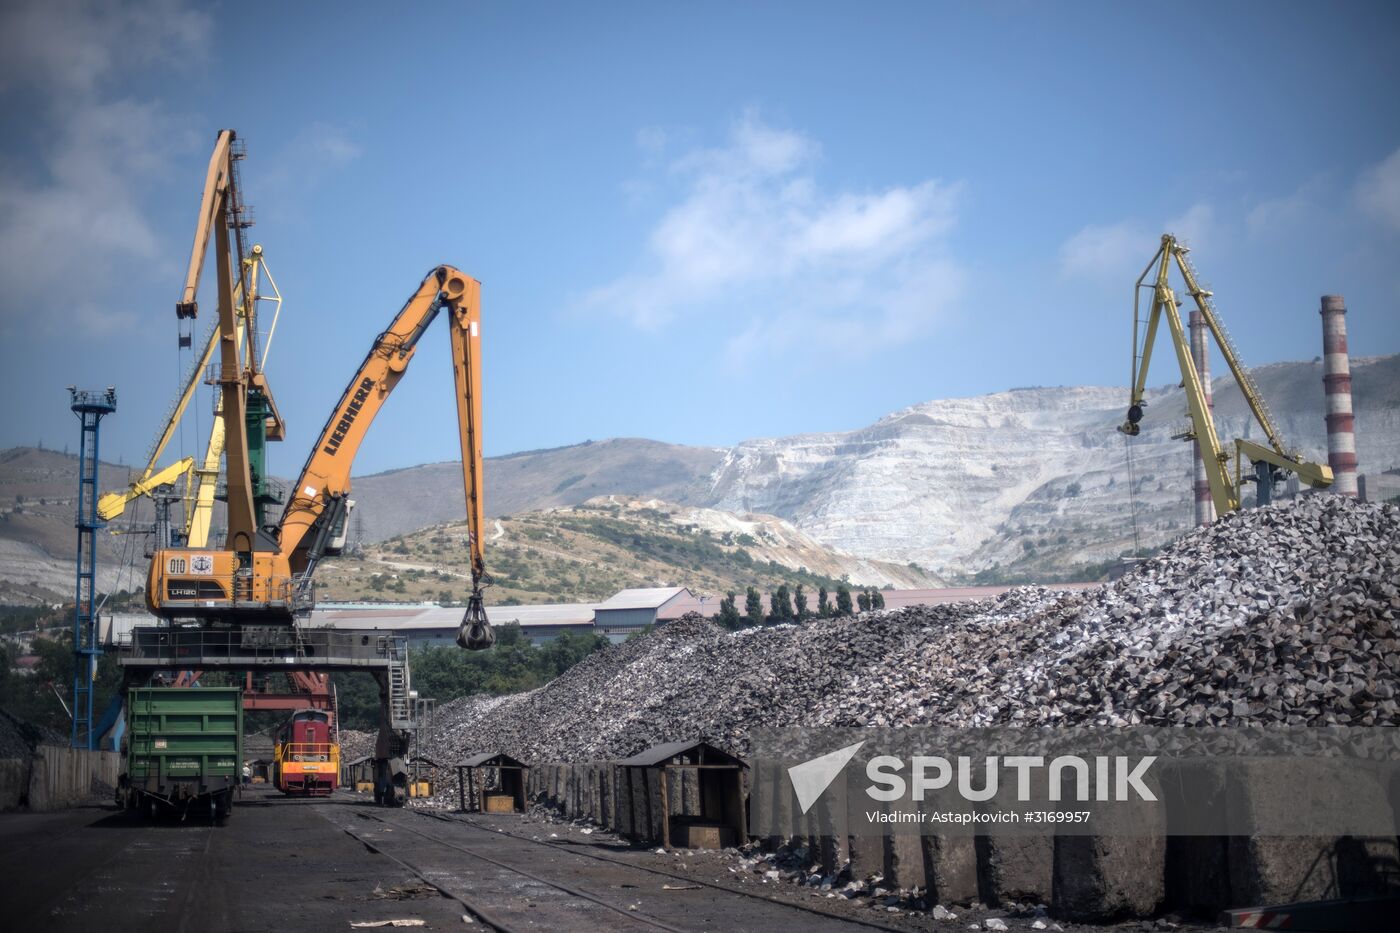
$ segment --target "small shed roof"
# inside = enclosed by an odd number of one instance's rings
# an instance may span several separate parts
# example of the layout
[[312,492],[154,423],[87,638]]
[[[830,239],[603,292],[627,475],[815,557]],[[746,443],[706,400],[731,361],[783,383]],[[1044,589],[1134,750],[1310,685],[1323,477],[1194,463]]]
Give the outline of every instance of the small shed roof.
[[600,611],[627,609],[658,609],[680,595],[689,592],[686,587],[663,587],[659,588],[623,589],[596,607]]
[[488,752],[471,756],[457,763],[456,767],[477,767],[484,766],[499,767],[503,766],[524,768],[528,765],[504,753],[498,752],[494,753]]
[[723,764],[746,768],[747,766],[742,760],[704,741],[691,740],[659,744],[647,749],[617,763],[626,767],[653,767],[663,764],[670,759],[693,751],[699,761],[708,764]]

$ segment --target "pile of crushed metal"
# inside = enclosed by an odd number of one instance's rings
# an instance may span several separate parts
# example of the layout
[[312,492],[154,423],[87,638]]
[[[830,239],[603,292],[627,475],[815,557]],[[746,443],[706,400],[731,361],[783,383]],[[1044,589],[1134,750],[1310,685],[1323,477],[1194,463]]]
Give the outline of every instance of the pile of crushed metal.
[[340,758],[343,763],[355,762],[374,753],[377,733],[373,732],[343,728],[338,731],[338,736],[340,747]]
[[503,751],[528,761],[582,762],[620,759],[659,742],[701,737],[743,756],[751,728],[762,726],[1073,724],[1128,725],[1400,725],[1400,589],[1400,509],[1329,495],[1313,495],[1230,515],[1185,537],[1116,582],[1082,593],[1025,586],[986,601],[870,613],[851,618],[728,632],[697,616],[688,617],[590,657],[541,689],[508,697],[466,698],[440,707],[434,759],[454,761],[474,752]]

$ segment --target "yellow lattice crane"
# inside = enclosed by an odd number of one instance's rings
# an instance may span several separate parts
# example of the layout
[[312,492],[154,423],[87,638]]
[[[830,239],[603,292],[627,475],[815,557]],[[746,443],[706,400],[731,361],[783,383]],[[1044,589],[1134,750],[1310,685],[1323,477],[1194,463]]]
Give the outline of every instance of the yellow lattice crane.
[[[190,370],[180,394],[172,405],[141,474],[126,490],[104,494],[98,502],[99,515],[106,522],[121,516],[130,502],[185,479],[183,523],[180,529],[182,536],[191,546],[202,547],[207,543],[225,436],[221,397],[215,398],[215,412],[203,456],[183,458],[163,468],[157,465],[174,436],[208,370],[218,346],[218,332],[216,328],[209,336],[200,358]],[[255,244],[251,256],[244,260],[249,295],[244,299],[241,283],[235,287],[235,303],[239,309],[237,331],[241,342],[250,307],[261,301],[272,302],[276,307],[268,337],[262,346],[261,363],[265,366],[282,303],[282,297],[267,267],[262,247]],[[264,279],[270,293],[262,293]]]
[[[1178,361],[1188,405],[1191,428],[1181,438],[1198,442],[1217,516],[1241,508],[1243,483],[1256,482],[1256,503],[1268,504],[1278,474],[1294,473],[1315,489],[1330,486],[1334,478],[1328,466],[1304,460],[1300,453],[1286,448],[1269,410],[1253,378],[1241,362],[1233,342],[1213,306],[1212,293],[1201,287],[1187,248],[1169,234],[1162,235],[1161,246],[1136,282],[1134,309],[1133,361],[1130,404],[1125,422],[1117,429],[1128,436],[1138,436],[1144,414],[1146,382],[1154,342],[1161,322],[1165,317]],[[1180,314],[1177,297],[1169,282],[1173,264],[1179,269],[1188,293],[1197,307],[1247,402],[1250,413],[1268,441],[1268,447],[1245,439],[1235,439],[1233,452],[1222,448]],[[1145,333],[1140,334],[1139,299],[1144,288],[1153,289],[1152,307],[1145,322]],[[1253,465],[1253,476],[1243,476],[1242,465],[1246,460]],[[1155,280],[1146,284],[1155,267]]]
[[[202,547],[207,543],[225,443],[224,392],[216,396],[214,417],[202,458],[185,458],[161,469],[157,467],[203,381],[220,381],[229,353],[235,361],[235,370],[246,375],[255,397],[243,401],[261,405],[266,412],[266,440],[281,440],[282,425],[262,375],[282,305],[282,297],[267,266],[261,245],[253,245],[248,256],[242,255],[241,236],[248,223],[239,219],[244,210],[238,193],[235,163],[242,157],[236,145],[236,134],[228,130],[220,132],[211,158],[202,197],[190,260],[177,314],[180,319],[193,318],[197,311],[197,293],[211,234],[215,236],[220,288],[230,287],[229,305],[236,337],[227,348],[218,327],[212,329],[198,362],[190,369],[179,396],[169,410],[141,475],[124,491],[106,494],[98,502],[99,515],[107,522],[120,516],[131,501],[177,483],[184,477],[184,513],[178,536],[191,546]],[[272,302],[276,307],[267,335],[258,354],[256,327],[259,303]],[[181,336],[181,346],[189,346],[189,338]],[[220,353],[220,369],[211,368]]]

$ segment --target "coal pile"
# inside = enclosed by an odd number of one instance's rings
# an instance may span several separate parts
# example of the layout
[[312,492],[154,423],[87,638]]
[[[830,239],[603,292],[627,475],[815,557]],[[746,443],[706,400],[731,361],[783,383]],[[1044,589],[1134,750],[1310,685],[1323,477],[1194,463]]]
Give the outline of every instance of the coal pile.
[[66,744],[66,738],[53,730],[21,719],[4,710],[0,710],[0,759],[17,759],[26,761],[33,757],[36,748],[39,744],[48,743]]
[[650,635],[597,653],[539,690],[503,698],[468,698],[441,706],[435,759],[453,761],[473,752],[503,751],[528,761],[581,762],[622,758],[658,742],[701,737],[744,755],[750,729],[759,726],[1072,724],[1227,725],[1284,723],[1314,725],[1400,725],[1396,693],[1400,685],[1400,509],[1316,494],[1231,515],[1183,538],[1115,583],[1081,593],[1025,586],[983,602],[906,609],[729,633],[696,616],[666,624]]

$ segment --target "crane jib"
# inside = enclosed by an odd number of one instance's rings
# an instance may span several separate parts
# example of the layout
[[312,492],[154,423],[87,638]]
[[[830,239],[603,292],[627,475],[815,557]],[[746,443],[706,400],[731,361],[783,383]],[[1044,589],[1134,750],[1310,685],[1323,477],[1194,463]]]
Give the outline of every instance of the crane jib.
[[347,433],[353,424],[375,384],[373,378],[365,377],[357,388],[344,413],[338,421],[332,434],[323,447],[323,452],[330,456],[335,456]]

